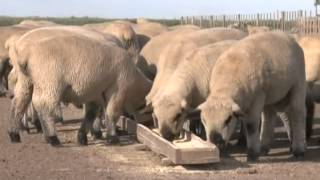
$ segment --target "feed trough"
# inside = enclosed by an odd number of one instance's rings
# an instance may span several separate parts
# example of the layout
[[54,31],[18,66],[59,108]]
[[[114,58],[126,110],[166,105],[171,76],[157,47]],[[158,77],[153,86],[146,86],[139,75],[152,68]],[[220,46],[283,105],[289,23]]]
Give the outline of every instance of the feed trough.
[[219,149],[213,144],[202,140],[202,139],[190,132],[186,132],[185,136],[181,139],[176,140],[172,142],[168,141],[162,137],[158,135],[158,133],[141,124],[137,124],[137,139],[142,143],[149,147],[150,149],[156,153],[161,154],[167,157],[172,163],[181,165],[194,164],[201,164],[214,163],[219,162],[220,158],[219,157]]

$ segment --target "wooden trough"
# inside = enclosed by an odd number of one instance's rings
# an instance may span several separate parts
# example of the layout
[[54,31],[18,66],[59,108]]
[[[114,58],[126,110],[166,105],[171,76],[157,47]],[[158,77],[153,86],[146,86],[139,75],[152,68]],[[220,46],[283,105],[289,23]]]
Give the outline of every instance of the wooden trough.
[[202,164],[215,163],[220,161],[219,154],[219,149],[213,144],[202,140],[202,139],[190,132],[186,132],[185,138],[170,142],[158,135],[158,133],[141,124],[137,124],[133,121],[128,119],[123,119],[122,126],[130,132],[136,132],[136,134],[138,141],[144,144],[154,152],[165,156],[173,163],[178,165],[197,164]]

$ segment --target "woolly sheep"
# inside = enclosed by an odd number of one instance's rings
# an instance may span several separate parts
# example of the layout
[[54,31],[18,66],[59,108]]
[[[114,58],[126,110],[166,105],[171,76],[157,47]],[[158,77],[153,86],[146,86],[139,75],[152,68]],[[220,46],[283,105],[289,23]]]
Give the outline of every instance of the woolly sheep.
[[193,49],[209,44],[225,40],[232,39],[236,40],[241,39],[247,35],[243,32],[238,30],[233,29],[221,28],[214,28],[208,29],[201,30],[185,35],[183,38],[179,39],[167,46],[160,56],[159,61],[157,65],[157,72],[155,80],[154,78],[154,83],[151,90],[146,98],[148,104],[152,104],[153,100],[157,98],[159,93],[161,93],[162,89],[165,85],[165,84],[170,78],[177,67],[184,58],[185,55]]
[[78,134],[78,140],[80,144],[87,144],[87,139],[86,135],[91,127],[95,116],[95,104],[106,108],[106,117],[109,121],[107,138],[111,141],[116,139],[115,125],[118,118],[125,112],[133,114],[137,113],[137,110],[145,104],[144,98],[151,87],[151,83],[134,65],[127,52],[112,41],[108,40],[103,36],[98,36],[91,32],[83,33],[85,30],[63,27],[42,28],[31,31],[24,35],[15,44],[15,48],[10,49],[10,55],[14,60],[14,67],[18,72],[18,81],[16,85],[9,118],[10,122],[9,135],[12,142],[20,142],[19,127],[19,123],[27,106],[31,100],[40,117],[46,139],[51,145],[59,145],[60,143],[56,135],[53,115],[58,107],[60,101],[78,104],[84,103],[89,107]]
[[[197,107],[200,103],[204,102],[209,93],[209,82],[212,69],[216,61],[220,55],[222,53],[238,41],[231,40],[227,40],[198,48],[192,51],[181,63],[173,74],[171,78],[164,86],[162,92],[154,102],[153,106],[154,116],[158,121],[160,132],[167,139],[172,140],[174,134],[178,134],[181,130],[184,121],[188,111]],[[166,127],[172,128],[172,133],[163,132],[168,129]]]
[[[290,127],[290,135],[292,152],[297,157],[304,155],[306,145],[305,136],[305,100],[306,92],[305,73],[304,56],[302,50],[295,40],[283,33],[279,32],[268,32],[249,36],[233,46],[221,55],[217,61],[213,69],[210,82],[210,94],[207,100],[197,108],[201,111],[201,118],[207,133],[207,139],[219,145],[223,145],[229,141],[231,135],[235,129],[237,120],[241,119],[246,129],[247,144],[248,150],[247,160],[257,160],[260,153],[260,147],[263,152],[268,150],[272,141],[273,129],[274,122],[276,118],[276,112],[282,112],[288,119]],[[263,112],[261,132],[259,140],[259,126],[262,111]]]

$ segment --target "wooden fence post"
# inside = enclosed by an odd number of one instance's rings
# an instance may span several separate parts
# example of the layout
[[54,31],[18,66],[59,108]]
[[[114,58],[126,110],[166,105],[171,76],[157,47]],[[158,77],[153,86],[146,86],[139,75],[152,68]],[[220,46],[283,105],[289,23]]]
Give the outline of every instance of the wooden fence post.
[[283,10],[281,13],[281,20],[280,21],[281,25],[280,26],[282,31],[285,31],[285,13]]
[[298,12],[298,22],[297,20],[298,26],[299,31],[298,29],[299,32],[297,33],[302,34],[303,32],[303,11],[301,10],[299,11]]
[[226,15],[223,15],[223,27],[226,27]]
[[260,17],[258,13],[256,16],[256,24],[254,25],[259,26],[259,21]]

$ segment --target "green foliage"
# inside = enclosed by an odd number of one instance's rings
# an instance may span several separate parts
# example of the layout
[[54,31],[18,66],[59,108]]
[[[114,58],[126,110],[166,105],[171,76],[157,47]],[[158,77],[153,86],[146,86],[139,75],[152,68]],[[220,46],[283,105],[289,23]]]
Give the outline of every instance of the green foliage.
[[[137,19],[109,19],[94,17],[73,17],[75,16],[67,17],[18,17],[0,16],[0,26],[7,26],[17,24],[24,20],[44,20],[54,22],[59,24],[68,25],[80,25],[96,23],[100,23],[112,21],[117,20],[124,20],[129,21],[135,23]],[[151,21],[158,22],[162,23],[166,25],[171,26],[180,24],[179,20],[159,19],[151,19]]]

